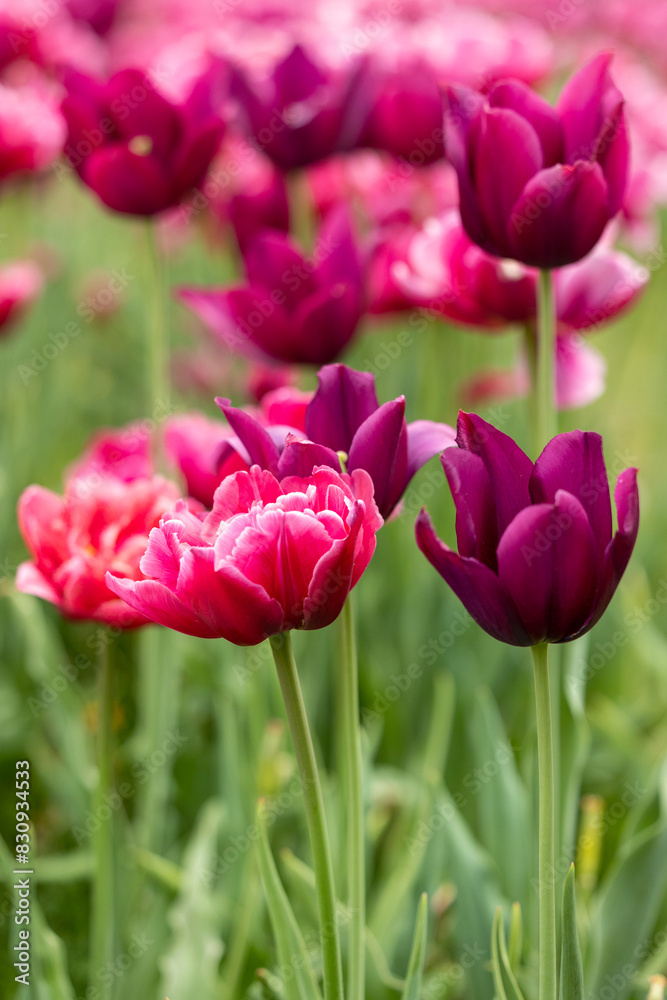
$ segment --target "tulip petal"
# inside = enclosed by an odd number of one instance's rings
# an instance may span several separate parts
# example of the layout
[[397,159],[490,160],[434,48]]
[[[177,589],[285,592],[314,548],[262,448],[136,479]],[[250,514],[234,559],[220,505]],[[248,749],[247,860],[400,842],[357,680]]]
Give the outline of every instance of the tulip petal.
[[61,604],[61,596],[34,563],[26,561],[18,565],[15,581],[15,586],[17,591],[39,597],[56,605]]
[[446,87],[444,94],[445,114],[445,144],[447,157],[456,171],[458,182],[461,219],[466,232],[472,241],[481,246],[488,245],[489,236],[487,228],[483,220],[474,183],[468,148],[471,131],[483,106],[483,97],[472,89],[461,86]]
[[593,605],[597,584],[597,559],[595,542],[587,514],[579,500],[564,490],[558,490],[553,504],[536,504],[520,512],[510,524],[500,539],[497,550],[498,576],[508,589],[532,642],[559,641],[574,635],[588,618]]
[[600,164],[579,160],[572,166],[559,164],[539,172],[528,182],[508,215],[508,236],[512,256],[526,264],[544,269],[561,267],[579,260],[591,251],[600,238],[610,217],[608,206],[608,187]]
[[220,145],[224,131],[224,124],[219,120],[212,119],[205,125],[188,135],[178,147],[176,157],[171,168],[173,193],[175,200],[179,200],[183,195],[202,182],[215,155]]
[[378,407],[373,373],[357,371],[341,364],[330,364],[322,367],[318,373],[318,388],[306,411],[306,432],[309,438],[336,451],[349,452],[355,434],[359,427]]
[[495,572],[497,568],[496,551],[498,536],[496,509],[489,476],[483,461],[479,456],[460,448],[447,448],[441,456],[441,461],[452,495],[456,510],[456,533],[459,552],[462,557],[477,559]]
[[531,504],[529,484],[534,465],[512,438],[500,431],[475,414],[468,414],[460,411],[457,427],[457,442],[460,447],[480,457],[483,461],[490,479],[492,492],[495,502],[499,538],[520,510]]
[[364,469],[370,476],[373,482],[377,506],[384,518],[388,517],[400,498],[405,488],[408,456],[408,436],[404,417],[405,411],[405,400],[403,396],[382,405],[364,421],[355,434],[349,451],[347,467],[350,472],[356,469]]
[[117,72],[109,81],[104,90],[104,97],[114,117],[118,134],[127,140],[140,136],[150,137],[156,155],[161,159],[169,155],[180,139],[181,127],[180,117],[176,108],[160,94],[143,72],[133,67]]
[[447,448],[453,447],[456,443],[456,431],[449,425],[428,420],[417,420],[407,425],[408,456],[406,474],[406,486],[421,467],[434,456]]
[[445,545],[437,536],[427,512],[423,509],[417,518],[416,533],[417,543],[420,549],[462,602],[470,615],[489,635],[500,641],[519,646],[531,645],[532,641],[522,622],[506,587],[493,571],[477,560],[460,556]]
[[359,289],[348,284],[340,283],[324,287],[301,302],[289,320],[292,337],[289,361],[317,365],[326,364],[339,356],[354,334],[362,315],[362,303]]
[[268,231],[259,233],[251,242],[244,255],[244,263],[249,283],[274,292],[278,298],[282,297],[286,309],[290,313],[302,299],[316,290],[312,272],[304,267],[304,257],[288,234]]
[[[363,525],[365,511],[365,507],[362,501],[356,499],[349,513],[347,522],[348,532],[346,537],[333,543],[330,549],[319,560],[313,572],[307,596],[303,605],[303,628],[307,630],[322,628],[334,621],[341,612],[353,583],[353,575],[355,571],[355,558],[358,537]],[[369,560],[375,547],[375,536],[373,532],[370,553],[365,553]]]
[[624,253],[601,246],[579,262],[556,272],[554,276],[554,286],[559,324],[573,330],[584,330],[596,327],[615,316],[635,300],[647,284],[650,274],[649,270]]
[[544,159],[539,139],[531,124],[514,111],[503,109],[483,109],[480,115],[478,132],[475,137],[473,157],[473,169],[480,209],[490,233],[492,244],[484,247],[504,257],[513,256],[508,240],[510,229],[508,222],[514,206],[528,183],[543,168]]
[[309,477],[316,467],[326,465],[341,473],[340,461],[336,451],[311,441],[304,441],[293,438],[288,440],[278,463],[277,478],[282,481],[287,476]]
[[283,611],[278,601],[268,595],[263,587],[250,581],[233,565],[224,564],[217,569],[215,548],[191,548],[183,557],[176,596],[196,614],[211,630],[213,634],[221,636],[238,645],[256,645],[271,635],[283,630]]
[[143,216],[149,216],[164,210],[172,204],[170,184],[161,161],[154,155],[143,156],[131,151],[126,145],[116,144],[99,149],[87,159],[83,172],[84,180],[108,207],[118,212]]
[[107,573],[105,578],[108,588],[124,600],[128,605],[155,622],[186,634],[206,638],[216,638],[220,634],[215,631],[164,585],[154,580],[133,581]]
[[565,490],[579,500],[587,514],[595,540],[598,557],[601,563],[612,536],[612,517],[610,493],[603,453],[602,437],[596,433],[576,430],[558,435],[547,444],[536,461],[530,482],[530,492],[534,503],[554,504],[558,490]]
[[249,472],[242,471],[225,478],[215,491],[213,507],[203,523],[201,537],[205,542],[214,543],[221,525],[235,515],[241,513],[247,513],[255,503],[275,503],[281,493],[281,486],[269,471],[253,466]]
[[577,335],[556,337],[556,405],[559,410],[578,408],[589,405],[602,396],[605,390],[607,366],[605,358],[598,351],[587,344]]
[[544,159],[544,166],[548,167],[564,160],[564,141],[563,132],[558,112],[533,90],[519,80],[507,80],[496,83],[488,93],[488,100],[491,107],[513,110],[522,118],[530,123],[537,135],[540,142]]
[[273,306],[266,297],[266,289],[251,286],[226,289],[183,288],[178,290],[178,298],[186,304],[229,350],[242,352],[250,356],[258,357],[263,354],[282,360],[290,360],[283,355],[290,355],[291,332],[288,328],[286,316],[282,308]]
[[216,398],[216,402],[234,431],[246,449],[252,465],[257,465],[272,472],[277,470],[280,451],[265,428],[260,425],[252,416],[243,410],[232,406],[230,400],[222,398]]

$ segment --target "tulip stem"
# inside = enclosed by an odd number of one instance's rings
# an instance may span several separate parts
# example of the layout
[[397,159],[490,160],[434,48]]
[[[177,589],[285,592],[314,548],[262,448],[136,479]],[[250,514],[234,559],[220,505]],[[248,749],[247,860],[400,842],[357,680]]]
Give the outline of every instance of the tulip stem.
[[553,746],[550,685],[548,666],[548,644],[543,643],[532,647],[536,705],[538,755],[539,801],[538,835],[539,841],[538,861],[539,927],[539,1000],[557,1000],[556,920],[556,889],[554,875],[555,826],[554,817],[555,804]]
[[147,225],[149,266],[148,323],[148,416],[155,424],[152,437],[153,461],[155,470],[165,472],[164,439],[164,421],[171,409],[171,391],[169,369],[169,340],[168,301],[169,291],[165,265],[159,250],[155,220],[150,218]]
[[289,632],[270,637],[273,653],[302,785],[315,877],[319,914],[325,1000],[343,1000],[342,966],[336,907],[336,896],[329,840],[325,822],[324,803],[314,750]]
[[343,784],[348,811],[347,834],[347,887],[350,918],[349,926],[347,1000],[363,1000],[365,992],[365,832],[362,775],[361,737],[359,720],[358,667],[355,624],[352,598],[349,594],[341,616],[342,652],[340,665],[341,714],[345,779]]
[[537,379],[532,391],[537,394],[537,454],[539,454],[548,442],[557,432],[557,418],[555,400],[555,376],[554,371],[556,322],[552,275],[551,270],[541,270],[538,277]]
[[[97,818],[98,827],[93,836],[93,850],[95,863],[92,893],[90,981],[93,991],[98,993],[105,977],[100,978],[100,972],[115,960],[115,931],[113,813],[109,804],[113,790],[113,726],[115,681],[112,643],[110,635],[106,633],[100,655],[99,672],[99,688],[97,722],[97,758],[98,776],[93,815]],[[110,993],[109,986],[102,986],[101,996],[106,1000]],[[106,812],[112,812],[105,819]]]

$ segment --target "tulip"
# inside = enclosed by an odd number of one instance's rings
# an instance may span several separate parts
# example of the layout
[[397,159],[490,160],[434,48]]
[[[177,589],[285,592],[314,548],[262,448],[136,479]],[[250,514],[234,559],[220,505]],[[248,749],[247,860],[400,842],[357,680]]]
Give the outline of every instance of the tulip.
[[69,131],[65,152],[69,161],[84,182],[112,210],[134,215],[151,216],[175,205],[203,180],[220,143],[224,129],[220,111],[222,100],[222,71],[219,64],[212,62],[207,71],[197,78],[188,97],[180,102],[165,98],[147,74],[138,69],[122,69],[103,84],[73,69],[66,76],[67,94],[62,105]]
[[371,109],[359,144],[389,152],[413,166],[423,166],[437,161],[444,157],[443,114],[443,102],[435,71],[424,61],[416,59],[403,60],[397,65],[392,61],[391,68],[374,65],[371,71]]
[[110,589],[142,615],[178,631],[204,637],[223,637],[239,645],[255,645],[268,637],[294,628],[313,629],[328,626],[339,614],[350,590],[354,587],[375,551],[375,534],[383,522],[374,503],[370,477],[362,470],[345,477],[328,468],[317,468],[309,478],[289,477],[280,482],[268,472],[255,467],[248,472],[239,472],[225,480],[216,491],[213,508],[209,515],[194,513],[182,502],[164,516],[152,534],[141,564],[143,579],[127,578],[109,571],[107,582]]
[[11,87],[0,84],[0,181],[16,174],[33,173],[49,167],[62,151],[66,135],[66,126],[57,104],[46,87],[36,84],[17,87]]
[[[341,456],[348,474],[363,470],[369,474],[373,484],[375,500],[383,518],[387,518],[394,512],[413,476],[426,461],[453,443],[456,432],[447,425],[424,420],[406,424],[404,397],[379,405],[376,394],[374,375],[356,371],[339,363],[322,367],[318,375],[318,388],[305,410],[305,434],[285,432],[285,428],[275,427],[272,435],[246,412],[234,408],[224,399],[216,400],[253,463],[267,469],[280,478],[291,474],[308,475],[316,465],[327,465],[337,471],[341,471]],[[220,458],[226,458],[226,452],[222,450]]]
[[555,109],[518,80],[496,82],[485,96],[459,86],[448,89],[446,100],[446,150],[458,176],[462,222],[470,238],[489,253],[543,269],[558,268],[581,259],[596,245],[606,226],[622,206],[627,178],[629,152],[622,97],[609,76],[610,55],[604,53],[585,66],[566,85]]
[[441,460],[455,502],[458,554],[438,539],[426,510],[417,517],[416,534],[420,549],[455,592],[476,622],[495,639],[518,646],[568,642],[584,634],[599,620],[608,605],[628,564],[636,539],[640,514],[635,469],[627,469],[619,476],[614,495],[618,516],[618,531],[612,535],[612,509],[600,435],[579,430],[558,435],[548,443],[534,465],[512,439],[477,416],[461,412],[458,419],[457,447],[444,450]]
[[246,284],[225,290],[205,289],[181,289],[179,296],[228,348],[289,363],[321,364],[334,360],[354,335],[363,311],[363,274],[347,211],[342,207],[327,217],[320,230],[313,255],[305,258],[289,236],[275,232],[262,232],[248,245],[244,260],[247,278]]
[[268,78],[254,79],[248,71],[239,67],[232,75],[231,93],[238,103],[243,127],[251,142],[260,149],[284,172],[320,161],[336,152],[353,148],[361,131],[366,104],[363,81],[364,63],[358,62],[348,71],[326,67],[314,51],[297,44],[281,61],[277,62]]
[[179,496],[177,486],[160,477],[135,479],[128,483],[114,477],[99,478],[94,485],[75,478],[69,482],[63,497],[39,486],[29,486],[19,499],[18,514],[20,530],[33,559],[18,566],[16,589],[42,598],[56,605],[66,618],[92,620],[127,629],[147,624],[148,617],[130,608],[107,587],[104,576],[108,570],[127,578],[140,578],[139,563],[148,543],[149,534],[164,513],[173,507]]
[[24,311],[41,293],[44,283],[44,276],[42,270],[33,261],[18,261],[0,267],[0,335],[4,335],[14,322]]

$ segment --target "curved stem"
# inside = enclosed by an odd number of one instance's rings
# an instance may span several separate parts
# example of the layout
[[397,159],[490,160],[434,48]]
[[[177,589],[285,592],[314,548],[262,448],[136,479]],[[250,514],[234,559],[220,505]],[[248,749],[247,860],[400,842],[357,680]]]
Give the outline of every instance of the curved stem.
[[548,270],[541,270],[538,277],[537,369],[537,379],[533,389],[537,396],[537,454],[557,432],[557,417],[555,399],[555,376],[554,367],[556,345],[555,341],[556,323],[552,276],[552,272]]
[[148,305],[148,409],[147,416],[153,419],[155,426],[152,439],[154,467],[159,471],[165,472],[164,443],[164,421],[171,410],[171,393],[169,365],[168,285],[164,263],[159,251],[154,220],[149,218],[147,226],[149,267],[150,274],[149,279],[150,286],[146,301]]
[[[93,835],[93,850],[95,865],[92,892],[90,974],[90,982],[96,992],[100,990],[99,972],[115,959],[114,853],[113,834],[113,742],[114,684],[113,653],[110,636],[106,634],[103,648],[100,654],[97,732],[97,752],[98,780],[94,804],[94,816],[97,821],[97,828]],[[110,996],[110,989],[103,984],[101,996],[105,998]]]
[[365,835],[361,744],[359,719],[358,670],[355,625],[351,594],[347,600],[341,616],[342,634],[342,654],[340,661],[341,714],[344,759],[345,763],[345,798],[348,805],[347,854],[348,902],[350,912],[348,958],[347,1000],[363,1000],[365,988]]
[[548,665],[548,644],[544,643],[532,647],[536,703],[539,788],[539,880],[539,1000],[557,1000],[556,920],[556,898],[554,845],[555,841],[553,744],[550,689]]
[[302,785],[315,875],[320,925],[325,1000],[343,1000],[343,990],[340,945],[336,910],[336,897],[330,847],[326,826],[323,799],[315,755],[289,632],[285,632],[270,639]]

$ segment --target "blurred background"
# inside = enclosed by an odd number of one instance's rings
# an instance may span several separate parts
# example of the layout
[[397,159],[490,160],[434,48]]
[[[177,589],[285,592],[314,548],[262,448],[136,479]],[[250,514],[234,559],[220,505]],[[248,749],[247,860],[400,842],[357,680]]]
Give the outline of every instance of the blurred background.
[[[283,879],[305,933],[317,927],[301,797],[289,789],[296,770],[269,653],[147,628],[117,638],[121,675],[116,717],[118,776],[132,788],[116,816],[132,855],[116,886],[124,937],[116,962],[91,986],[87,969],[96,706],[95,623],[65,621],[53,606],[14,590],[15,570],[27,555],[14,515],[20,493],[33,482],[62,493],[64,474],[99,429],[164,418],[146,406],[145,339],[155,293],[150,240],[157,243],[172,350],[173,410],[220,418],[215,395],[258,407],[265,392],[287,384],[313,390],[318,361],[337,360],[375,374],[379,400],[406,395],[407,416],[455,423],[458,408],[474,409],[533,453],[523,330],[528,325],[485,303],[477,321],[462,323],[455,305],[473,280],[467,257],[454,281],[446,234],[460,230],[456,179],[442,149],[442,93],[452,83],[483,89],[512,75],[554,101],[565,78],[598,52],[613,51],[612,76],[625,98],[633,166],[623,211],[612,224],[559,326],[558,384],[561,431],[578,427],[602,433],[611,481],[628,465],[639,466],[642,521],[635,556],[607,615],[588,637],[561,649],[559,874],[578,856],[578,896],[589,995],[597,1000],[663,996],[667,962],[667,534],[666,271],[662,228],[667,189],[667,8],[663,3],[592,0],[471,4],[406,0],[293,4],[280,0],[6,0],[0,11],[0,780],[12,790],[16,760],[30,760],[34,863],[32,984],[15,984],[12,859],[3,845],[0,896],[0,980],[3,997],[201,1000],[285,996],[247,830],[259,794],[275,803],[271,837]],[[420,470],[396,516],[380,532],[376,555],[357,592],[369,855],[368,997],[399,996],[420,891],[430,893],[429,939],[423,997],[493,998],[488,949],[495,906],[520,902],[524,925],[518,975],[526,998],[536,997],[536,892],[528,844],[536,843],[534,707],[528,653],[493,642],[476,627],[415,547],[414,519],[425,503],[445,541],[454,542],[454,511],[436,458]],[[100,81],[127,67],[139,67],[175,105],[211,65],[221,74],[217,114],[225,125],[206,176],[179,203],[146,219],[109,208],[78,172],[83,151],[71,100],[82,77]],[[316,249],[315,232],[343,205],[354,233],[355,310],[321,358],[302,358],[299,346],[239,352],[228,330],[176,296],[176,289],[225,288],[249,281],[243,260],[258,232],[289,230],[306,257]],[[335,858],[341,859],[344,803],[340,799],[330,631],[296,635],[297,658],[323,767]],[[0,827],[6,845],[14,842],[14,798],[2,795]],[[510,285],[518,276],[506,265],[500,277]]]

